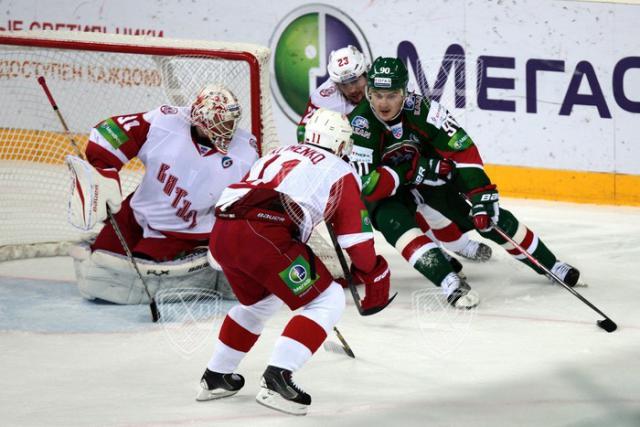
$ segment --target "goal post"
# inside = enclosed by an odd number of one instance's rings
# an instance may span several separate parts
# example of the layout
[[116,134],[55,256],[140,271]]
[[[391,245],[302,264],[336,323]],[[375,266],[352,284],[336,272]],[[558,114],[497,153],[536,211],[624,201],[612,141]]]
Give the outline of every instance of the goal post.
[[[102,120],[111,116],[148,111],[162,105],[189,105],[206,83],[221,82],[235,93],[243,107],[243,116],[239,125],[256,135],[261,153],[279,144],[271,113],[268,64],[270,53],[268,48],[254,44],[173,39],[77,32],[1,32],[0,37],[0,104],[4,107],[0,119],[0,261],[25,257],[65,255],[68,244],[90,237],[68,224],[66,216],[70,181],[63,157],[74,152],[36,78],[44,76],[76,141],[84,148],[90,129]],[[139,184],[143,171],[143,165],[136,159],[125,166],[121,173],[123,192],[130,193]]]

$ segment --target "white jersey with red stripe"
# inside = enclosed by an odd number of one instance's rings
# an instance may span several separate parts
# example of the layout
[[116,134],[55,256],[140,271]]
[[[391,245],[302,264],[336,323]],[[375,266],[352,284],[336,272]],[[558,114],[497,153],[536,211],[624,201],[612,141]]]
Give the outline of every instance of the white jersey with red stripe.
[[355,108],[356,104],[352,104],[342,93],[334,82],[328,79],[318,87],[310,96],[305,112],[302,116],[298,126],[305,125],[316,110],[320,108],[324,108],[347,115]]
[[332,223],[340,244],[344,249],[373,239],[373,232],[366,208],[360,198],[361,186],[360,180],[348,163],[327,150],[307,144],[297,144],[274,149],[253,165],[249,174],[242,182],[232,185],[223,192],[217,206],[224,210],[254,188],[271,189],[286,195],[298,206],[287,211],[300,229],[301,239],[306,241],[314,227],[324,220]]
[[223,154],[213,148],[198,144],[192,135],[189,107],[163,106],[145,113],[113,117],[102,122],[92,129],[87,148],[87,158],[95,167],[119,169],[136,155],[145,166],[145,173],[131,200],[131,204],[136,220],[143,229],[144,237],[161,237],[167,235],[189,239],[207,239],[215,220],[213,207],[225,187],[241,180],[258,158],[255,137],[245,130],[239,129],[235,132],[227,154]]

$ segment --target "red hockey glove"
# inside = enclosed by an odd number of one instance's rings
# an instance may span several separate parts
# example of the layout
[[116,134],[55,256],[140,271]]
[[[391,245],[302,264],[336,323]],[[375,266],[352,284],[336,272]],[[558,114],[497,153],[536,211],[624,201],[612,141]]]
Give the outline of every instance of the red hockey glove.
[[386,305],[389,297],[390,281],[390,272],[389,267],[386,261],[382,256],[378,255],[376,260],[376,264],[372,271],[366,273],[358,270],[352,265],[352,273],[356,282],[360,282],[365,284],[365,297],[362,302],[362,308],[366,310],[372,308]]
[[495,185],[488,185],[470,191],[467,195],[472,204],[471,213],[475,228],[480,231],[489,231],[491,228],[491,222],[496,223],[498,222],[499,214],[499,196]]

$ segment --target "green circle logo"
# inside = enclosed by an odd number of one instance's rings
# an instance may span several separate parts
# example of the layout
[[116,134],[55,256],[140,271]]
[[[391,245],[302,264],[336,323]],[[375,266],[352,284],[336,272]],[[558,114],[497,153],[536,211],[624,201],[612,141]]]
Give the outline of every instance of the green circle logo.
[[304,112],[311,92],[328,78],[326,70],[329,55],[331,51],[350,45],[357,46],[368,58],[372,58],[370,48],[362,32],[354,21],[337,8],[319,4],[312,4],[295,9],[280,22],[273,34],[270,43],[273,54],[271,80],[272,92],[279,106],[291,121],[297,123]]

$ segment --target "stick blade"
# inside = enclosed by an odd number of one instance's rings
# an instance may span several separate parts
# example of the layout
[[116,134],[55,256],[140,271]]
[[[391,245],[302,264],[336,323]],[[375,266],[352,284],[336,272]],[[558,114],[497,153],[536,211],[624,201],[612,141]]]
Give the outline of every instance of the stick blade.
[[394,300],[397,295],[397,291],[387,302],[385,305],[366,309],[359,308],[359,313],[363,316],[369,316],[377,313],[381,311],[387,307]]
[[324,347],[325,351],[331,352],[343,355],[345,355],[351,358],[355,358],[355,356],[353,352],[349,349],[347,349],[335,342],[331,341],[325,341],[323,344],[323,349]]
[[605,319],[597,321],[597,325],[604,330],[609,333],[614,332],[617,328],[617,326],[615,322],[608,318]]
[[160,314],[158,309],[157,304],[154,298],[152,298],[150,304],[150,309],[152,317],[152,320],[155,324],[160,318]]

